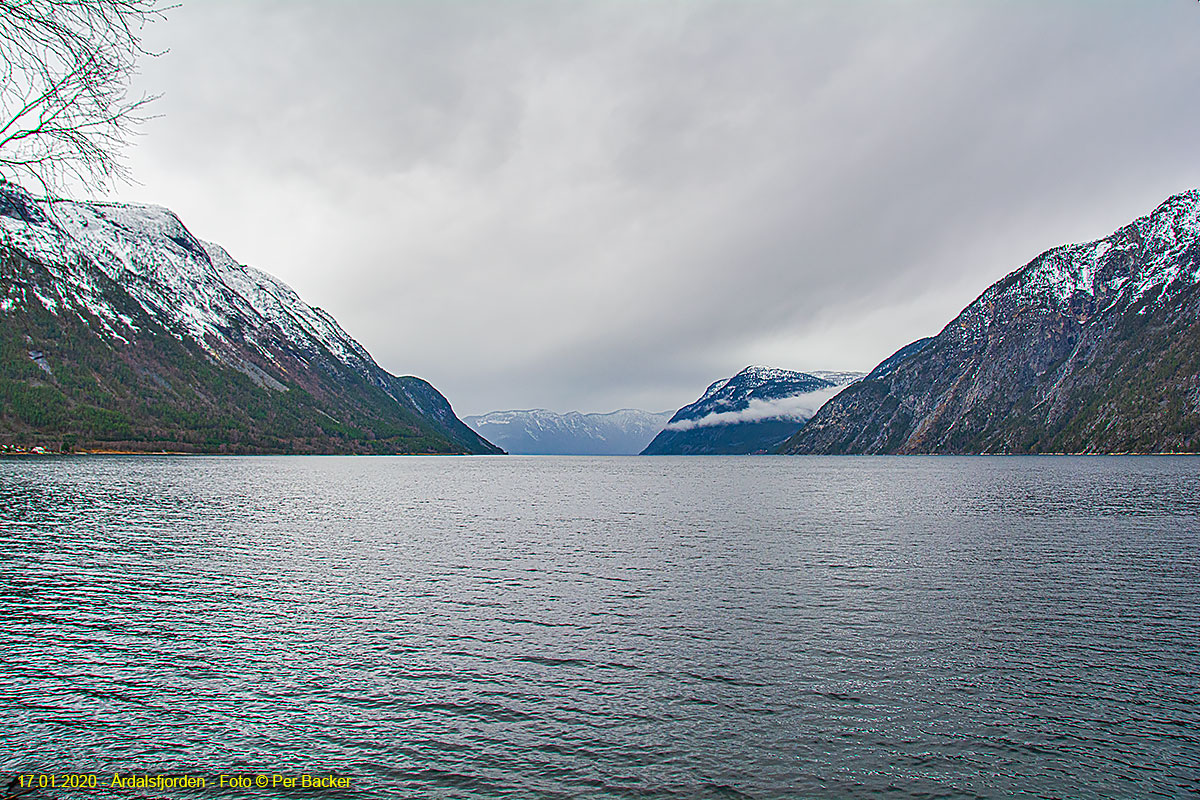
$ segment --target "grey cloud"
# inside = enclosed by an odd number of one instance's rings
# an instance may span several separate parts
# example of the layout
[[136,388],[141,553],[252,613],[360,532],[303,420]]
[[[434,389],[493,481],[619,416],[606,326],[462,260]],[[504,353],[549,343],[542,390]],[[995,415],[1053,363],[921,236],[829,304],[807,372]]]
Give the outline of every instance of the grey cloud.
[[755,398],[750,399],[745,409],[711,413],[698,419],[681,420],[669,423],[666,430],[688,430],[696,428],[779,419],[808,420],[826,402],[846,387],[838,386],[784,398],[777,398],[766,400]]
[[632,405],[661,410],[686,404],[715,377],[763,360],[793,369],[866,369],[908,341],[934,332],[991,282],[1053,244],[1103,235],[1176,191],[1200,183],[1200,163],[1193,158],[1200,57],[1193,43],[1200,10],[1187,3],[709,2],[320,3],[192,1],[154,31],[152,44],[171,51],[145,67],[144,86],[166,95],[133,156],[138,198],[170,205],[202,236],[291,283],[308,301],[328,309],[390,370],[429,378],[464,414],[518,406],[601,411]]

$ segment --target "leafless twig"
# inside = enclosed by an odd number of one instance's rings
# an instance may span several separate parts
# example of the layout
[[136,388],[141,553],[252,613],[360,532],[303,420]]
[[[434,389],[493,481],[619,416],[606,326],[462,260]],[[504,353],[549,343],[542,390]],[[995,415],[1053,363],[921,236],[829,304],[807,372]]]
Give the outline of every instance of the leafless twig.
[[116,180],[128,179],[128,171],[119,156],[145,115],[153,96],[130,97],[127,90],[139,57],[151,54],[140,45],[144,26],[162,17],[167,8],[158,0],[0,0],[0,175],[20,183],[20,178],[32,178],[49,196],[73,178],[105,191]]

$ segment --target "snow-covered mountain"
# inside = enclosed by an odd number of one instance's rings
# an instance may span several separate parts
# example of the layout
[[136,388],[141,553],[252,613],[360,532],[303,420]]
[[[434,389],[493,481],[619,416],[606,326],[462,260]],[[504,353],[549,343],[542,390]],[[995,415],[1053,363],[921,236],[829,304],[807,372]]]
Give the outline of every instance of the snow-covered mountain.
[[861,453],[1200,452],[1200,189],[1174,195],[1149,214],[1096,241],[1053,248],[988,288],[937,335],[904,348],[820,410],[782,450],[797,453]]
[[484,415],[463,417],[464,422],[484,437],[512,454],[565,455],[637,455],[661,431],[671,416],[671,412],[651,412],[635,409],[624,409],[607,413],[554,412],[543,409],[490,412]]
[[390,375],[324,311],[304,303],[289,286],[263,272],[237,263],[222,247],[196,239],[173,212],[158,206],[97,202],[37,201],[13,184],[0,183],[0,340],[6,345],[5,362],[26,350],[39,350],[48,368],[35,375],[21,368],[20,358],[9,370],[5,393],[15,399],[33,390],[58,411],[51,426],[14,406],[0,414],[0,436],[15,440],[70,438],[77,441],[140,446],[145,438],[175,448],[209,450],[221,445],[247,451],[384,452],[497,452],[456,418],[445,398],[422,379]]
[[798,430],[822,404],[848,384],[862,377],[862,372],[823,372],[821,377],[814,373],[797,372],[760,366],[749,366],[733,377],[719,380],[710,385],[699,399],[676,412],[665,427],[642,452],[647,455],[740,454],[766,452],[776,447]]

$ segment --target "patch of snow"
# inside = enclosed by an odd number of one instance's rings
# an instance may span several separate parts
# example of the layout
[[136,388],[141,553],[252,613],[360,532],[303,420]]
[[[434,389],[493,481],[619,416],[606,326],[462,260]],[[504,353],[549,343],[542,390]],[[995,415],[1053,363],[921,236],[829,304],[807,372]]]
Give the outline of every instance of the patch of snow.
[[809,374],[827,381],[837,386],[843,386],[848,385],[862,379],[868,373],[856,371],[823,371],[810,371]]
[[708,399],[714,395],[727,385],[733,378],[723,378],[712,383],[704,392],[698,402],[702,402]]
[[[986,325],[987,316],[980,309],[1009,294],[1021,303],[1046,302],[1061,309],[1080,293],[1095,297],[1097,290],[1097,277],[1102,266],[1109,274],[1102,286],[1112,297],[1108,304],[1131,304],[1145,295],[1182,279],[1181,285],[1200,283],[1200,267],[1192,271],[1185,270],[1186,251],[1200,239],[1200,190],[1190,190],[1169,199],[1148,215],[1141,217],[1108,236],[1088,243],[1061,246],[1045,252],[1001,282],[992,286],[956,320],[962,335],[979,336]],[[1112,261],[1113,253],[1126,254],[1124,259]],[[1165,292],[1158,302],[1164,302],[1170,294]]]
[[41,294],[36,288],[30,287],[30,289],[35,296],[44,307],[53,314],[57,315],[59,303],[52,298],[49,298]]
[[204,241],[202,245],[206,250],[222,281],[282,332],[287,340],[298,346],[307,347],[316,342],[344,364],[362,371],[366,365],[375,365],[369,354],[326,313],[303,302],[291,287],[274,277],[257,269],[239,264],[221,247]]
[[[46,266],[61,285],[64,299],[94,315],[108,334],[120,337],[118,330],[138,331],[131,316],[118,313],[107,303],[92,277],[102,274],[121,286],[151,317],[179,338],[189,337],[220,361],[243,340],[268,358],[276,358],[265,344],[286,341],[295,347],[294,355],[306,363],[320,350],[362,374],[379,370],[370,355],[325,312],[303,302],[290,287],[269,274],[238,264],[223,248],[197,240],[171,211],[160,206],[99,202],[56,201],[51,204],[35,200],[17,187],[5,183],[0,192],[17,205],[46,209],[45,219],[36,224],[0,214],[0,240]],[[60,302],[38,294],[42,304],[56,313]],[[241,333],[237,343],[228,338],[235,329]]]

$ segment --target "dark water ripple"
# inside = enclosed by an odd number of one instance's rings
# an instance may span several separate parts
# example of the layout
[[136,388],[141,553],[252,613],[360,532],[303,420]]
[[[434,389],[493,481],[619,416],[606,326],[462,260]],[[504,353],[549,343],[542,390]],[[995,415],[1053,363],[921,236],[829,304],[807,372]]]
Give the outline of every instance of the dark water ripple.
[[1200,461],[1186,458],[976,459],[99,458],[0,460],[0,770],[137,772],[334,771],[353,777],[349,796],[462,798],[1105,797],[1194,797],[1200,782]]

